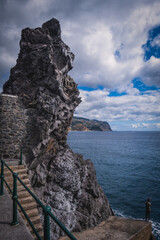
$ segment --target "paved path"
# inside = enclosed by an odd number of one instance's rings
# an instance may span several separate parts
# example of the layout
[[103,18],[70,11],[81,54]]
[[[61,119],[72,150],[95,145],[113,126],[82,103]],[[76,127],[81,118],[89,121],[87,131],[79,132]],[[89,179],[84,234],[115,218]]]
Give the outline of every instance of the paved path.
[[[78,233],[73,233],[74,236],[79,240],[150,240],[152,230],[151,223],[139,220],[128,219],[126,218],[122,218],[114,216],[110,216],[108,219],[100,223],[100,224],[93,228],[88,229]],[[65,236],[66,237],[62,237],[58,240],[69,240],[69,238]]]
[[4,195],[2,196],[0,196],[0,240],[33,240],[33,238],[27,228],[23,220],[20,215],[19,213],[18,216],[19,225],[15,226],[11,226],[12,218],[12,200],[9,195],[5,188],[4,190]]

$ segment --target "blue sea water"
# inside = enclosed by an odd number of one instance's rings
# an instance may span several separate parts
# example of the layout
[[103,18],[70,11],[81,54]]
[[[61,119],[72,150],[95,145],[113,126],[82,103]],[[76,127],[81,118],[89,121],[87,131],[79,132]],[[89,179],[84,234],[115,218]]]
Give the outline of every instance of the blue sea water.
[[158,240],[160,240],[160,132],[69,132],[68,139],[68,143],[74,152],[82,154],[85,159],[91,159],[95,167],[98,181],[105,193],[116,215],[126,217],[138,219],[145,219],[145,202],[147,198],[151,198],[151,220],[154,233]]

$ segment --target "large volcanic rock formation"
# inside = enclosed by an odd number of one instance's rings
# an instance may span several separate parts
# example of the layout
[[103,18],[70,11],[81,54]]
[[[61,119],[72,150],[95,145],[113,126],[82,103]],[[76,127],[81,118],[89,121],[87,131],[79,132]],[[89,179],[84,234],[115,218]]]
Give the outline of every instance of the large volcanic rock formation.
[[[22,102],[26,113],[26,128],[22,142],[23,146],[23,156],[29,171],[31,182],[38,196],[47,204],[51,206],[54,213],[69,229],[75,231],[94,226],[113,213],[108,201],[101,188],[97,183],[96,175],[93,164],[90,160],[84,160],[82,156],[74,153],[72,151],[67,144],[67,134],[76,106],[80,103],[79,92],[76,84],[72,78],[67,73],[72,67],[74,56],[67,45],[61,39],[61,32],[59,23],[56,19],[53,19],[43,24],[41,28],[31,29],[27,28],[22,31],[22,37],[20,43],[20,52],[16,66],[12,68],[9,80],[4,84],[3,93],[17,95]],[[57,239],[60,233],[59,228],[52,223],[52,239]]]

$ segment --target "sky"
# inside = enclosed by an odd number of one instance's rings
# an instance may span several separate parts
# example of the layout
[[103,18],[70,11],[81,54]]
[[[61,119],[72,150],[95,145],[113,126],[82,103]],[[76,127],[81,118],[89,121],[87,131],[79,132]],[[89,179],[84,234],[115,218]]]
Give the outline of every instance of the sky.
[[74,67],[69,73],[78,85],[82,102],[77,108],[74,115],[91,119],[95,119],[109,122],[113,131],[160,131],[160,0],[54,0],[0,0],[0,93],[4,83],[8,80],[11,68],[15,66],[19,51],[19,43],[22,29],[28,27],[33,28],[42,26],[43,23],[53,18],[57,18],[60,22],[62,33],[62,39],[71,49],[71,51],[75,54]]

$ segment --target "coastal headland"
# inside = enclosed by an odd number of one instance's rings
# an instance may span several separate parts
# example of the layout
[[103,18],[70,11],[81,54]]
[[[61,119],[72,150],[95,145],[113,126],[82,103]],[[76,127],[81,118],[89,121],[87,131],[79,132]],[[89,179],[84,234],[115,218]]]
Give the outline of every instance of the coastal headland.
[[112,130],[108,122],[104,121],[92,120],[86,118],[78,117],[73,117],[70,128],[68,129],[71,131],[112,131]]

